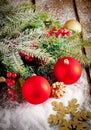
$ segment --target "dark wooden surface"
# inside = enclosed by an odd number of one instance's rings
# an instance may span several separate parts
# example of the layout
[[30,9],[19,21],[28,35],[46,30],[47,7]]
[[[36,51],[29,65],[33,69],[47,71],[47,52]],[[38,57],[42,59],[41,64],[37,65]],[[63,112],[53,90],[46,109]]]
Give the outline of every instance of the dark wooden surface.
[[[76,6],[79,20],[83,28],[83,38],[85,39],[90,38],[91,41],[91,0],[76,0]],[[90,55],[91,58],[91,48],[86,47],[85,49],[86,55]],[[91,84],[91,66],[89,69],[90,81]]]
[[36,8],[38,10],[45,10],[51,14],[53,18],[59,21],[60,21],[61,25],[62,24],[66,23],[64,22],[70,19],[76,19],[76,17],[74,9],[73,0],[35,0]]
[[28,2],[28,3],[33,1],[31,0],[10,0],[11,4],[14,6],[15,6],[21,3]]
[[[91,38],[91,0],[11,0],[11,2],[13,5],[17,5],[17,4],[25,1],[30,2],[31,2],[36,5],[36,10],[41,11],[46,11],[51,14],[54,19],[60,21],[61,24],[63,25],[66,21],[70,19],[74,19],[78,20],[81,24],[83,28],[83,37],[84,39]],[[91,67],[90,67],[86,70],[89,82],[91,85]],[[86,55],[90,55],[91,57],[91,47],[90,49],[86,48],[85,47],[85,51]]]

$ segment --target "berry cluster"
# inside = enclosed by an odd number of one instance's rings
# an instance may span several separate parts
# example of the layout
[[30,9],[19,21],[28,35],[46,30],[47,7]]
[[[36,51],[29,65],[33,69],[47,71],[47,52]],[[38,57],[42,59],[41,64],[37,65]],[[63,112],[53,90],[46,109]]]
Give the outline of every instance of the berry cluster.
[[28,55],[24,53],[20,52],[19,55],[25,59],[26,61],[31,62],[34,60],[34,56],[32,55]]
[[64,28],[57,29],[57,27],[55,25],[51,30],[50,32],[49,30],[46,36],[48,37],[52,36],[56,36],[56,38],[60,38],[62,36],[71,36],[72,35],[70,31],[67,31],[67,29],[63,27]]
[[6,77],[7,75],[6,82],[6,83],[8,87],[8,94],[10,94],[10,101],[16,101],[16,90],[15,92],[14,87],[16,82],[15,79],[17,78],[17,74],[14,72],[7,72],[7,73]]
[[[29,62],[35,61],[38,65],[40,65],[44,66],[47,62],[48,61],[43,61],[37,58],[36,58],[32,55],[28,55],[22,52],[20,52],[19,55],[25,60]],[[36,47],[36,44],[33,44],[33,47]]]

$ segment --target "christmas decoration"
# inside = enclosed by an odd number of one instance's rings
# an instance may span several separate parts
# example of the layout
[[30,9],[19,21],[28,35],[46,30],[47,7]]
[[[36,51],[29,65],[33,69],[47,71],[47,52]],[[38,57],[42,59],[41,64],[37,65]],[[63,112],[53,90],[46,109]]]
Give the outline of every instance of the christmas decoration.
[[18,75],[14,72],[7,72],[6,76],[7,74],[7,76],[6,80],[7,86],[11,87],[15,85],[15,80],[17,76]]
[[66,85],[62,82],[56,82],[52,84],[51,89],[51,96],[57,98],[63,97],[66,93],[67,89],[66,91]]
[[[74,130],[72,129],[81,130],[86,130],[87,128],[86,121],[90,120],[88,119],[91,118],[91,112],[84,110],[86,109],[78,110],[79,108],[79,104],[77,103],[77,99],[73,98],[72,100],[68,102],[68,106],[64,106],[62,102],[59,102],[59,103],[55,101],[53,103],[52,101],[53,110],[55,110],[57,114],[56,115],[52,114],[49,116],[48,121],[52,126],[56,125],[60,125],[60,129],[58,130]],[[65,118],[68,114],[70,117],[68,120]]]
[[9,70],[6,74],[6,80],[5,80],[8,87],[8,92],[10,101],[16,101],[17,99],[17,95],[16,91],[14,87],[15,87],[16,83],[17,74],[15,72],[11,72]]
[[49,31],[46,35],[47,37],[56,36],[56,38],[59,38],[63,36],[71,36],[71,32],[69,30],[68,32],[66,28],[62,28],[58,29],[57,28],[55,25],[51,30],[52,31]]
[[33,76],[29,78],[25,80],[25,81],[22,87],[22,94],[26,101],[27,101],[33,104],[38,104],[42,103],[48,99],[50,95],[51,90],[49,82],[44,78],[40,76]]
[[63,57],[65,58],[60,58],[56,63],[54,67],[54,73],[56,77],[59,81],[64,82],[66,84],[72,84],[76,82],[80,77],[82,72],[82,69],[80,63],[75,59],[71,57]]
[[[8,2],[5,2],[8,4],[4,4],[3,5],[4,1],[1,1],[0,12],[0,30],[0,68],[1,66],[0,73],[0,77],[3,77],[7,80],[4,80],[6,83],[8,91],[9,97],[13,95],[13,90],[17,93],[10,99],[19,99],[20,97],[21,101],[23,98],[21,94],[21,90],[22,82],[27,80],[27,78],[32,76],[33,73],[37,73],[36,74],[44,77],[48,80],[50,84],[52,84],[56,81],[55,78],[53,70],[55,64],[58,59],[58,57],[62,58],[63,57],[69,56],[77,59],[83,67],[86,66],[90,65],[91,61],[91,57],[87,56],[79,51],[78,50],[86,46],[91,46],[90,41],[81,39],[81,34],[76,33],[73,31],[71,31],[65,27],[61,26],[59,22],[54,20],[48,13],[44,12],[38,12],[35,10],[35,6],[29,3],[25,3],[14,7]],[[74,73],[75,78],[77,74]],[[12,90],[12,94],[10,94],[11,92]],[[75,81],[73,82],[76,82],[76,78]]]
[[82,27],[80,23],[76,20],[70,20],[66,21],[66,23],[64,25],[64,27],[70,30],[72,30],[79,33],[80,32],[82,32]]

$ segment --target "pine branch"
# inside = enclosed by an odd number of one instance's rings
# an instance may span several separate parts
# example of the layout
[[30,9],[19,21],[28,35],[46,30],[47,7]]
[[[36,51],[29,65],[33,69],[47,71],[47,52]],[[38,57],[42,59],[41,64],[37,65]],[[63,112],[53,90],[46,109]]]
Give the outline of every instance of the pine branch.
[[[28,4],[24,4],[22,5],[20,7],[20,5],[14,8],[14,6],[12,9],[12,6],[7,6],[3,7],[0,9],[0,13],[2,16],[0,23],[1,23],[0,25],[2,28],[1,27],[0,37],[2,38],[8,36],[6,37],[10,37],[10,34],[12,37],[11,33],[12,35],[12,32],[19,31],[19,32],[27,30],[25,29],[28,28],[36,28],[40,27],[44,28],[45,26],[45,24],[43,20],[46,20],[48,16],[46,14],[45,18],[40,17],[40,14],[39,17],[37,12],[34,12],[34,7],[31,7],[34,5]],[[5,24],[2,24],[3,23]]]
[[[15,8],[10,5],[6,6],[3,6],[5,7],[1,6],[0,11],[1,17],[2,15],[1,22],[0,21],[1,25],[3,21],[4,23],[2,26],[0,35],[2,38],[2,34],[7,35],[8,34],[17,27],[21,25],[21,23],[25,21],[24,17],[22,22],[22,16],[24,13],[24,12],[23,10],[21,14],[21,10],[20,12]],[[17,14],[18,11],[18,16]]]
[[83,41],[79,38],[79,34],[78,36],[67,37],[63,37],[59,38],[59,39],[54,36],[53,38],[53,36],[48,38],[46,37],[41,37],[39,40],[39,46],[41,49],[45,49],[47,53],[49,53],[57,62],[58,58],[66,56],[71,56],[75,58],[84,66],[90,65],[91,61],[91,60],[90,56],[86,56],[86,55],[82,53],[81,49],[86,46],[87,46],[91,47],[91,46],[90,42]]
[[44,52],[46,51],[39,49],[32,49],[28,47],[24,47],[24,46],[21,48],[19,48],[19,51],[29,55],[32,55],[36,58],[42,60],[40,61],[44,61],[48,63],[54,61],[52,57],[49,57],[51,56],[47,53]]
[[10,43],[4,44],[6,43],[1,42],[0,45],[0,49],[1,57],[0,58],[2,63],[4,64],[8,71],[15,72],[20,75],[20,76],[24,78],[30,76],[30,74],[28,68],[24,66],[24,65],[23,61],[22,61],[20,56],[18,52],[16,51],[18,50],[14,50],[16,49],[12,46],[10,46]]
[[4,5],[8,5],[9,3],[9,1],[7,0],[0,0],[0,6]]

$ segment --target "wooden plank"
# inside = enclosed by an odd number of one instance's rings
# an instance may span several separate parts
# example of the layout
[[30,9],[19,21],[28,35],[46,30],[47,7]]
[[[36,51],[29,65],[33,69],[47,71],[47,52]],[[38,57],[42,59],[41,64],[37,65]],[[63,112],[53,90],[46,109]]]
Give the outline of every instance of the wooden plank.
[[[91,0],[76,0],[76,5],[77,9],[80,22],[82,24],[83,30],[83,37],[84,39],[91,38]],[[91,48],[85,48],[86,54],[90,56],[91,56]],[[91,67],[90,69],[90,81],[91,79]]]
[[10,2],[11,4],[16,6],[17,5],[21,3],[27,2],[28,3],[33,1],[31,0],[10,0]]
[[76,19],[76,17],[73,4],[73,0],[68,0],[70,1],[66,0],[35,0],[36,8],[38,10],[42,11],[43,10],[49,12],[54,19],[60,21],[61,24],[64,24],[67,20],[72,19]]

